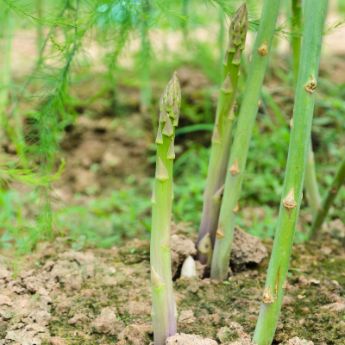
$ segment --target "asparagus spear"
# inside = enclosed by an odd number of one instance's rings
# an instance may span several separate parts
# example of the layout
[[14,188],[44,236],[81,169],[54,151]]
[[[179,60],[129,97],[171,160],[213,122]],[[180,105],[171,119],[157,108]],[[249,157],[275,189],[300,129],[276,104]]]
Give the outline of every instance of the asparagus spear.
[[301,203],[304,175],[307,159],[315,99],[315,91],[317,87],[317,83],[323,28],[327,10],[328,0],[304,0],[304,24],[299,73],[296,89],[293,122],[291,133],[283,192],[275,238],[267,275],[263,298],[253,340],[257,345],[268,345],[272,343],[278,320],[282,303],[283,289],[287,275],[295,228]]
[[252,59],[250,65],[242,104],[239,115],[238,122],[233,144],[231,150],[229,162],[219,220],[211,268],[211,277],[214,279],[223,280],[227,275],[234,228],[235,224],[235,215],[238,210],[238,203],[251,136],[258,108],[258,103],[262,85],[268,61],[269,52],[270,50],[281,1],[279,0],[274,1],[264,0],[262,15],[258,33],[256,39]]
[[174,148],[174,140],[175,128],[178,124],[181,99],[181,95],[179,82],[175,73],[167,86],[161,98],[158,131],[156,141],[157,147],[155,180],[154,185],[152,201],[152,226],[150,252],[152,295],[153,308],[152,311],[154,335],[154,345],[164,345],[166,338],[176,333],[176,307],[173,293],[171,263],[170,242],[170,226],[172,209],[173,191],[173,161],[175,157]]
[[321,206],[314,218],[310,232],[310,237],[316,237],[321,226],[329,210],[341,187],[345,181],[345,160],[344,158],[338,169],[333,181]]
[[[211,257],[212,244],[214,243],[218,220],[222,190],[224,183],[231,142],[231,134],[234,120],[233,107],[237,89],[241,54],[244,48],[248,25],[248,18],[246,5],[244,3],[237,11],[230,25],[229,32],[229,44],[226,52],[223,69],[223,81],[218,100],[215,124],[213,135],[206,187],[204,197],[203,210],[197,243],[199,251],[199,259],[204,262],[209,261]],[[206,240],[209,244],[205,253],[204,246]]]
[[[321,206],[321,199],[316,176],[315,166],[315,162],[312,144],[312,140],[310,140],[310,146],[306,168],[305,175],[305,188],[307,196],[308,201],[310,205],[313,216],[317,213]],[[292,22],[291,20],[292,34],[291,42],[293,57],[293,68],[295,84],[297,83],[299,64],[301,44],[301,38],[302,14],[302,0],[292,0]]]

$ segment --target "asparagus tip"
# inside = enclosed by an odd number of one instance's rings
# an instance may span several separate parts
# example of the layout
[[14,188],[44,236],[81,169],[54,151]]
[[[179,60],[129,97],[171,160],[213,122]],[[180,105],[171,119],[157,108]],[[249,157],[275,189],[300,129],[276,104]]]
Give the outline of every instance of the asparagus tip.
[[246,4],[244,4],[239,7],[234,16],[231,22],[229,29],[229,52],[235,53],[239,50],[243,50],[247,33],[248,27],[248,13]]

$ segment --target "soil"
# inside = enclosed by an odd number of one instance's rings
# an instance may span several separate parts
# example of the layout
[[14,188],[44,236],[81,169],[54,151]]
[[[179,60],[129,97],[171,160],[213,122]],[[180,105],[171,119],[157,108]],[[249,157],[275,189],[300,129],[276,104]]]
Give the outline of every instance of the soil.
[[[42,243],[34,253],[26,257],[16,258],[7,253],[0,257],[0,340],[1,345],[27,344],[79,345],[112,344],[125,345],[136,344],[144,345],[152,342],[152,332],[150,324],[149,251],[149,242],[136,240],[123,247],[104,250],[89,250],[81,252],[70,250],[66,240],[59,239],[53,243]],[[274,344],[312,344],[299,339],[305,339],[321,345],[344,345],[345,333],[345,265],[344,242],[326,234],[322,241],[295,246],[284,302],[283,310],[276,335]],[[227,280],[219,284],[207,278],[176,278],[175,288],[178,310],[178,332],[191,335],[195,334],[209,339],[195,342],[198,338],[186,337],[192,341],[183,344],[251,344],[249,335],[253,332],[261,298],[267,260],[254,264],[251,257],[245,264],[246,250],[241,247],[232,258],[242,257],[242,265],[236,266],[232,260],[233,272]],[[176,264],[177,268],[191,251],[187,249],[183,254],[179,248]],[[177,337],[168,344],[182,344]],[[266,242],[265,246],[269,252],[271,244]],[[189,241],[184,236],[181,241]]]

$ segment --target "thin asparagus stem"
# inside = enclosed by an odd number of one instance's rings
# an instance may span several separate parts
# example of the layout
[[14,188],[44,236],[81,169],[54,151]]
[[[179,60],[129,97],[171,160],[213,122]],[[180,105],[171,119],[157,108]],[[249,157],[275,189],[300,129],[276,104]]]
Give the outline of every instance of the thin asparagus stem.
[[315,91],[317,87],[317,82],[323,30],[328,4],[328,0],[304,0],[304,23],[300,65],[296,90],[293,121],[282,198],[271,258],[269,264],[265,287],[259,316],[256,327],[253,342],[259,345],[268,345],[272,343],[278,321],[282,303],[283,290],[288,270],[296,224],[301,203],[304,176],[308,153],[315,99]]
[[262,14],[259,29],[254,46],[253,56],[249,68],[242,105],[240,110],[237,127],[231,151],[226,179],[217,232],[211,269],[211,278],[221,280],[225,279],[228,273],[229,262],[235,223],[235,216],[238,211],[238,202],[240,195],[242,182],[252,133],[255,122],[261,90],[265,73],[268,63],[268,58],[274,34],[276,22],[280,6],[280,0],[273,1],[265,0],[263,6]]
[[[292,18],[291,22],[292,34],[291,43],[293,59],[293,69],[295,85],[296,85],[297,81],[299,66],[301,43],[302,14],[302,0],[292,0]],[[310,145],[307,164],[305,174],[305,187],[308,201],[310,205],[313,216],[317,213],[321,206],[321,198],[318,186],[316,174],[315,162],[312,144],[312,140],[310,140]]]
[[[199,251],[199,258],[203,263],[211,260],[211,251],[215,238],[221,201],[222,192],[222,188],[224,184],[231,142],[231,136],[234,119],[233,105],[234,105],[239,76],[241,55],[244,48],[248,25],[247,10],[246,5],[242,5],[237,11],[231,23],[229,31],[229,44],[225,56],[223,67],[223,80],[218,100],[215,124],[213,133],[212,142],[206,187],[205,191],[202,216],[197,243]],[[211,243],[207,244],[211,239]]]
[[326,217],[330,208],[340,189],[345,182],[345,160],[344,158],[338,169],[333,181],[319,210],[315,216],[310,230],[310,237],[314,238],[317,236],[318,232]]
[[172,209],[173,191],[173,161],[175,157],[174,148],[174,142],[175,128],[178,123],[181,98],[180,85],[175,73],[167,86],[164,93],[161,98],[159,123],[156,141],[157,146],[156,169],[152,201],[152,227],[150,253],[151,271],[152,297],[153,307],[152,311],[154,335],[154,345],[161,345],[165,344],[166,338],[176,333],[176,307],[173,293],[171,263],[170,242],[170,226]]

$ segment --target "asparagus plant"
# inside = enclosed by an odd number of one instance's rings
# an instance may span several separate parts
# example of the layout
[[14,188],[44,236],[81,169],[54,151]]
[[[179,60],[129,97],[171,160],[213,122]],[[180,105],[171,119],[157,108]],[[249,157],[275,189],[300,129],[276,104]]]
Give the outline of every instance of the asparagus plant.
[[314,218],[311,228],[310,233],[310,237],[316,237],[317,233],[325,219],[329,210],[341,187],[345,182],[345,160],[344,158],[338,169],[334,179],[327,193],[325,198],[322,203],[322,204]]
[[178,124],[179,118],[179,111],[181,100],[181,95],[179,82],[175,73],[167,86],[161,98],[159,123],[156,141],[157,147],[155,180],[154,185],[152,201],[152,224],[150,254],[151,268],[151,284],[152,288],[154,344],[159,345],[165,344],[166,338],[176,333],[176,308],[173,293],[171,265],[170,240],[170,226],[172,209],[173,191],[173,161],[175,157],[174,148],[174,142],[175,128]]
[[208,168],[208,174],[204,198],[203,210],[198,239],[197,244],[200,253],[199,256],[201,261],[209,261],[211,257],[211,249],[214,242],[217,226],[219,214],[221,196],[225,178],[231,140],[231,135],[234,119],[233,105],[234,105],[239,76],[241,55],[244,48],[248,25],[247,10],[246,5],[242,5],[237,11],[231,23],[229,31],[229,44],[225,56],[223,70],[223,82],[220,91],[217,107],[215,125],[213,133],[210,160]]
[[[313,215],[317,213],[321,206],[321,199],[316,176],[316,172],[314,154],[312,144],[312,140],[310,140],[310,147],[306,166],[305,177],[305,188],[307,196]],[[291,19],[292,35],[291,41],[293,60],[293,69],[295,84],[297,83],[299,64],[301,43],[301,39],[302,13],[302,0],[292,0],[292,21]]]
[[248,72],[248,78],[246,82],[242,104],[240,110],[237,127],[230,155],[224,190],[224,194],[221,207],[211,268],[211,276],[213,279],[222,280],[227,276],[235,222],[235,216],[239,208],[238,204],[247,156],[252,132],[255,122],[262,85],[268,61],[268,57],[272,42],[281,1],[279,0],[273,1],[265,0],[263,4],[263,9],[259,29],[254,46],[254,50]]
[[275,237],[266,280],[260,312],[256,327],[253,342],[259,345],[268,345],[272,343],[278,320],[282,303],[283,293],[283,288],[286,279],[292,247],[296,224],[301,203],[304,176],[308,153],[316,91],[323,29],[328,5],[328,0],[304,0],[304,19],[303,38],[302,42],[300,64],[296,89],[293,119],[283,191]]

